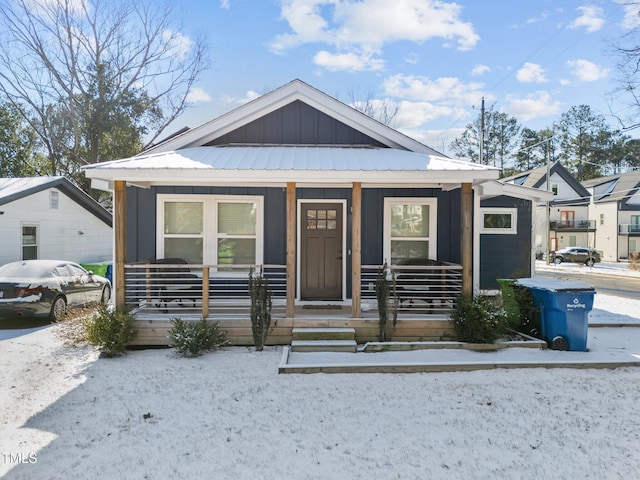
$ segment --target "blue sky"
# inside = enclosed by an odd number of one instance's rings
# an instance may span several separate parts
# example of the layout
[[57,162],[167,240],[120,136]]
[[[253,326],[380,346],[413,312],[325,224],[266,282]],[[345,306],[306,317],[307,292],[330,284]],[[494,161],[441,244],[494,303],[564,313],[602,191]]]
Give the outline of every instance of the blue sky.
[[[487,107],[516,117],[525,126],[538,130],[551,125],[569,107],[585,103],[614,121],[606,98],[616,88],[618,73],[610,44],[638,24],[640,6],[625,6],[622,0],[575,1],[571,0],[460,0],[456,2],[425,0],[186,0],[179,3],[186,36],[205,35],[208,40],[211,68],[205,72],[191,94],[192,107],[174,123],[176,130],[183,126],[196,126],[296,78],[348,103],[353,96],[393,101],[401,104],[395,127],[407,134],[446,153],[450,142],[478,115],[482,96]],[[623,103],[614,103],[612,109],[621,114],[625,109]]]

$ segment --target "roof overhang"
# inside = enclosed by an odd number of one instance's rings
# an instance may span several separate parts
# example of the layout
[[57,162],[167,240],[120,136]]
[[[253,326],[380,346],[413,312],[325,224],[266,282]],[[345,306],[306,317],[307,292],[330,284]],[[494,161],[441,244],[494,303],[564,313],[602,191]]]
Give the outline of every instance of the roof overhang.
[[482,199],[504,195],[512,197],[521,198],[538,202],[544,201],[544,202],[553,200],[554,196],[553,192],[546,191],[535,188],[521,186],[509,183],[504,183],[497,180],[491,180],[480,184],[477,189]]
[[280,186],[290,182],[305,185],[350,185],[354,182],[361,182],[363,187],[400,185],[405,186],[438,186],[442,188],[454,184],[483,182],[497,178],[500,172],[496,168],[434,155],[391,149],[326,147],[308,146],[247,146],[241,147],[200,147],[140,156],[83,167],[87,177],[91,179],[95,188],[111,189],[114,181],[124,181],[131,185],[146,187],[161,185],[236,185],[248,186],[261,185]]

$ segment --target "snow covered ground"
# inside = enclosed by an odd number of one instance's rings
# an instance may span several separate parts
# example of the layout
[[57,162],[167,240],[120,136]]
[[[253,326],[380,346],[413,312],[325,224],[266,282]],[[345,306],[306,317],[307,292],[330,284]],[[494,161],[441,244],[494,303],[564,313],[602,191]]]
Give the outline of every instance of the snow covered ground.
[[[640,476],[640,368],[596,369],[504,369],[449,373],[277,375],[282,348],[267,348],[263,353],[235,346],[194,359],[180,358],[171,350],[133,351],[118,359],[100,359],[93,348],[64,346],[53,328],[0,331],[0,477],[7,479],[272,479],[632,479]],[[590,322],[617,324],[640,322],[639,302],[597,294]],[[640,327],[608,328],[590,328],[589,348],[633,351],[640,356]],[[572,355],[579,352],[546,352],[555,355]]]

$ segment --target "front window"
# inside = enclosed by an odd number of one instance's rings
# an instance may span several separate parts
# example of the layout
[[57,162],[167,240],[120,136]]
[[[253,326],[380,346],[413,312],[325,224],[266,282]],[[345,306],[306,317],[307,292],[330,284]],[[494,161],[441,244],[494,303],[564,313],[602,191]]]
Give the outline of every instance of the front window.
[[385,257],[392,264],[400,264],[409,259],[436,259],[436,199],[385,199]]
[[32,260],[38,258],[38,227],[35,225],[22,225],[22,260]]
[[263,204],[262,197],[201,195],[186,196],[168,195],[159,195],[158,220],[159,218],[158,258],[181,258],[192,264],[223,265],[253,265],[262,263],[262,218]]

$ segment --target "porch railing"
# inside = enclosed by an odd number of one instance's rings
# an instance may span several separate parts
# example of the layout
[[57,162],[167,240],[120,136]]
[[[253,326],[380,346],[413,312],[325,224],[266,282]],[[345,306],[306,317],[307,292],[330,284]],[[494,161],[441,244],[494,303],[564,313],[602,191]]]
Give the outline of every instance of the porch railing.
[[640,234],[640,224],[619,224],[619,234],[623,235],[634,234]]
[[[455,307],[455,303],[462,291],[462,266],[453,263],[442,262],[432,265],[401,265],[387,266],[385,274],[391,285],[390,301],[397,306],[399,317],[404,317],[416,314],[448,314]],[[361,297],[364,310],[377,309],[376,282],[381,266],[366,265],[362,267]]]
[[211,265],[152,263],[125,264],[125,298],[127,307],[138,310],[143,309],[170,316],[177,316],[189,313],[206,317],[212,314],[223,314],[231,318],[236,317],[248,318],[250,313],[250,296],[248,286],[249,272],[252,267],[256,273],[261,271],[268,280],[273,300],[273,314],[285,313],[286,283],[286,268],[281,265]]
[[[125,300],[128,307],[134,310],[170,317],[190,315],[201,317],[220,314],[228,318],[248,318],[250,314],[250,296],[248,286],[249,272],[252,267],[257,272],[261,271],[268,280],[273,300],[273,316],[286,317],[286,267],[282,265],[206,265],[175,263],[141,263],[125,264]],[[392,302],[397,305],[400,318],[421,314],[435,315],[449,313],[462,290],[462,266],[454,264],[440,262],[436,265],[401,265],[386,267],[385,274],[392,282]],[[376,280],[382,265],[364,265],[361,269],[361,299],[363,314],[377,311]]]
[[584,220],[566,220],[550,221],[550,229],[555,231],[560,230],[596,230],[596,221],[583,219]]

